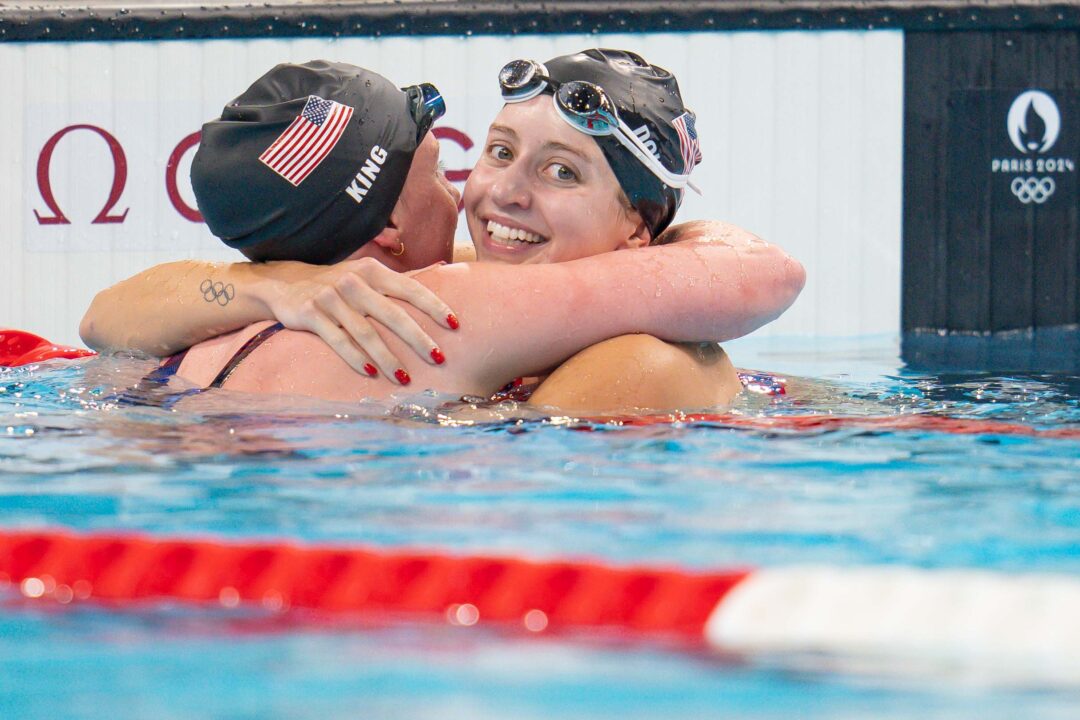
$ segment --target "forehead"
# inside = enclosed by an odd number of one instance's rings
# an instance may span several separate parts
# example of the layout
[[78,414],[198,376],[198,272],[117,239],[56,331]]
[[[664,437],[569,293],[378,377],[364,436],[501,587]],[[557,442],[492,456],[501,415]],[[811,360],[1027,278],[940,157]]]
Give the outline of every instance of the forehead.
[[507,103],[493,121],[493,132],[499,132],[498,127],[504,127],[511,131],[520,143],[537,148],[551,144],[567,146],[588,159],[604,159],[599,147],[592,137],[573,128],[570,124],[560,117],[554,106],[551,95],[545,93],[523,103]]

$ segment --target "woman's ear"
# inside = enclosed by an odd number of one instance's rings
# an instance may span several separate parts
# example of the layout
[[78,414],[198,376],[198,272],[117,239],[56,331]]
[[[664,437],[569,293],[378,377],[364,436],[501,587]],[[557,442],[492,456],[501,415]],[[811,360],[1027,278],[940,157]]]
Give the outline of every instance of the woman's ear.
[[383,230],[370,241],[378,246],[382,249],[388,252],[397,252],[401,244],[401,231],[392,224],[388,224]]
[[402,221],[405,210],[401,198],[399,198],[388,219],[386,227],[370,241],[387,251],[397,251],[402,241]]
[[627,249],[643,247],[649,245],[651,241],[651,232],[647,224],[636,210],[631,210],[628,214],[629,223],[633,226],[632,232],[621,242],[618,249]]

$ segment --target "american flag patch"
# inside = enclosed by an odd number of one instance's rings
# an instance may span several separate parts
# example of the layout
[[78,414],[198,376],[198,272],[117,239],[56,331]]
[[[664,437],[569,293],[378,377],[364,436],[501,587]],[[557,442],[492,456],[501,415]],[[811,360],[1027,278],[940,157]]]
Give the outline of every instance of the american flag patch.
[[260,155],[259,160],[294,186],[298,186],[329,154],[341,137],[353,113],[353,108],[312,95],[308,99],[301,113],[277,139]]
[[689,174],[694,167],[703,160],[695,125],[696,117],[691,111],[687,111],[672,121],[678,135],[680,143],[680,150],[684,164],[683,174]]

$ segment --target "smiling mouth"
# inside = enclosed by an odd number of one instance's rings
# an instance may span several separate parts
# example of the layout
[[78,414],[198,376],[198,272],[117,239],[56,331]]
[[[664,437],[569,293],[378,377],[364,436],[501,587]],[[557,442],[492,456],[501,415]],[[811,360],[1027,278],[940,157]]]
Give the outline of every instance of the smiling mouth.
[[505,245],[535,245],[547,242],[547,238],[520,228],[512,228],[501,224],[493,220],[489,220],[487,224],[487,231],[496,242]]

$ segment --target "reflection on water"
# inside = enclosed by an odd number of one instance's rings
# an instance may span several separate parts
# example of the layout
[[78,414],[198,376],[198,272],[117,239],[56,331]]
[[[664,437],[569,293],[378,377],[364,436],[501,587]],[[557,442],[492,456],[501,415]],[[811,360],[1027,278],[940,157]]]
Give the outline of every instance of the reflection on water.
[[[1080,378],[1069,375],[917,372],[903,367],[893,345],[855,344],[825,348],[767,344],[732,352],[746,366],[777,370],[791,378],[787,397],[743,397],[720,419],[635,426],[542,416],[509,402],[486,408],[432,394],[399,398],[397,402],[343,405],[215,392],[170,407],[156,395],[134,404],[118,400],[153,364],[125,357],[0,371],[0,527],[62,525],[85,529],[127,528],[169,534],[322,540],[546,557],[588,557],[711,568],[739,565],[899,563],[909,565],[1080,572],[1080,440],[1046,431],[1080,430]],[[465,638],[447,628],[289,626],[298,621],[158,613],[48,613],[7,603],[0,610],[0,697],[14,698],[27,717],[50,706],[32,698],[103,698],[97,689],[139,676],[142,700],[109,717],[156,717],[168,697],[183,705],[174,677],[210,687],[228,675],[235,690],[222,689],[211,713],[305,716],[268,686],[278,683],[326,714],[363,697],[399,716],[528,717],[621,715],[646,717],[678,711],[691,716],[903,717],[922,710],[941,717],[1066,717],[1076,697],[968,694],[953,684],[907,686],[830,672],[827,658],[760,659],[736,664],[644,647],[609,647],[552,640],[539,645],[482,633]],[[60,687],[40,678],[13,690],[9,677],[35,677],[43,662],[86,681]],[[863,423],[772,424],[768,421],[809,415],[871,419]],[[949,418],[991,423],[965,435],[917,418]],[[899,428],[878,420],[916,418]],[[812,697],[821,709],[806,713],[804,699]],[[410,702],[405,687],[423,688]]]
[[[748,394],[718,418],[634,427],[538,414],[511,402],[482,407],[430,393],[389,402],[345,405],[223,392],[203,393],[169,409],[159,400],[182,387],[162,388],[138,404],[117,401],[153,364],[126,357],[3,371],[0,375],[0,522],[11,524],[63,523],[81,527],[130,527],[173,532],[200,531],[523,552],[542,555],[591,554],[625,560],[654,559],[704,566],[727,563],[872,562],[1067,569],[1080,567],[1074,528],[1080,441],[1045,432],[1080,429],[1076,376],[929,375],[900,369],[894,357],[842,352],[801,361],[812,372],[840,356],[844,372],[823,372],[814,380],[791,374],[788,395],[777,398]],[[810,415],[868,419],[867,423],[786,425],[765,422]],[[954,418],[994,422],[962,435],[918,418]],[[795,349],[749,357],[759,366],[788,366]],[[900,427],[881,425],[891,417],[916,420]]]

